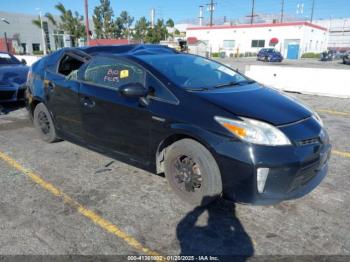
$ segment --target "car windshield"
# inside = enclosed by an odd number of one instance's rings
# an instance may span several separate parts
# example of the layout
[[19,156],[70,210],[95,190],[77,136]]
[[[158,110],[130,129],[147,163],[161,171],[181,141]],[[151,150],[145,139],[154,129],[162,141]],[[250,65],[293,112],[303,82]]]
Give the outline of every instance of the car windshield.
[[139,58],[157,70],[177,85],[186,89],[208,89],[232,86],[249,82],[251,81],[228,67],[208,59],[193,55],[179,54],[171,54],[167,55],[140,55]]
[[20,64],[20,61],[15,57],[9,54],[5,53],[0,53],[0,65],[18,64]]

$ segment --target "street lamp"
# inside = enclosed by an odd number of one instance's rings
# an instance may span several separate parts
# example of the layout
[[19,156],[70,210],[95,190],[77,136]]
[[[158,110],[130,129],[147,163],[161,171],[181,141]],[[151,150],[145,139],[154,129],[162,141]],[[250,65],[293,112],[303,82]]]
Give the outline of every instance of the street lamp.
[[[7,40],[7,36],[6,32],[4,32],[4,36],[5,44],[6,51],[8,54],[9,50]],[[7,24],[10,24],[10,22],[4,18],[1,18],[1,21]]]
[[45,34],[43,25],[42,14],[41,10],[38,8],[35,9],[38,11],[39,11],[39,16],[41,28],[42,37],[43,49],[43,54],[45,55],[47,54],[46,45]]

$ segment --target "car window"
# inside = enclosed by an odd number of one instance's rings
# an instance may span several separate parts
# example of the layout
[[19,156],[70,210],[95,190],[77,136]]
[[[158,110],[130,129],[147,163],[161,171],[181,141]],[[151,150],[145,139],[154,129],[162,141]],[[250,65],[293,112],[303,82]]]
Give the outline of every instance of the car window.
[[117,89],[121,86],[131,83],[139,83],[144,84],[145,78],[145,73],[143,69],[135,64],[130,62],[123,59],[112,58],[104,57],[95,57],[90,63],[87,67],[84,75],[83,80],[98,85]]
[[177,99],[160,81],[150,74],[147,74],[147,85],[150,90],[150,97],[155,99],[158,100],[173,103],[178,103],[178,101]]
[[211,60],[198,56],[183,54],[165,54],[163,55],[140,55],[139,58],[158,71],[171,81],[180,87],[187,89],[208,88],[213,88],[220,85],[228,83],[237,83],[247,81],[246,78],[235,71],[223,65]]
[[73,55],[67,54],[66,53],[60,61],[58,68],[58,73],[63,75],[67,76],[68,79],[75,79],[77,74],[77,72],[79,69],[84,63],[84,61]]

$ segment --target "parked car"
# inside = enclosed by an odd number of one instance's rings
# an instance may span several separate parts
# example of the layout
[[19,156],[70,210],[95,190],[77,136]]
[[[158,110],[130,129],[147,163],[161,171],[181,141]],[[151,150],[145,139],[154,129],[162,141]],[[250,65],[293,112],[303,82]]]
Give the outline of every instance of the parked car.
[[20,61],[14,56],[8,53],[0,52],[0,103],[11,102],[24,101],[25,97],[24,93],[25,91],[25,86],[28,70],[29,68],[25,65],[25,61]]
[[261,61],[270,62],[281,62],[283,61],[283,57],[281,53],[272,48],[264,48],[260,50],[257,55],[257,60]]
[[303,196],[315,188],[326,175],[331,147],[327,133],[319,116],[314,112],[295,100],[276,90],[263,86],[222,64],[199,56],[184,54],[163,46],[151,45],[89,47],[80,49],[64,49],[57,51],[35,63],[31,68],[28,80],[28,108],[37,131],[46,142],[54,142],[63,139],[158,173],[164,173],[171,188],[183,200],[195,205],[208,204],[206,200],[221,196],[236,202],[261,204],[274,203]]
[[345,64],[350,65],[350,51],[348,52],[347,53],[343,55],[342,60],[343,58],[343,64]]

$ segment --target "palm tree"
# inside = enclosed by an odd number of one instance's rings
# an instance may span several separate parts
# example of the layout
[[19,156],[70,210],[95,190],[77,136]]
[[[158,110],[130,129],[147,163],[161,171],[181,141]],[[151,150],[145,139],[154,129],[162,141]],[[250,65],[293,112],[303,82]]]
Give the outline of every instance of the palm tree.
[[61,3],[59,3],[55,5],[55,7],[60,13],[59,17],[61,22],[57,23],[52,14],[48,13],[45,15],[50,22],[51,23],[56,26],[67,34],[69,35],[72,41],[72,45],[75,46],[76,44],[77,39],[78,39],[85,36],[85,27],[83,23],[84,19],[83,15],[82,17],[76,10],[74,13],[70,10],[65,8],[65,6]]

